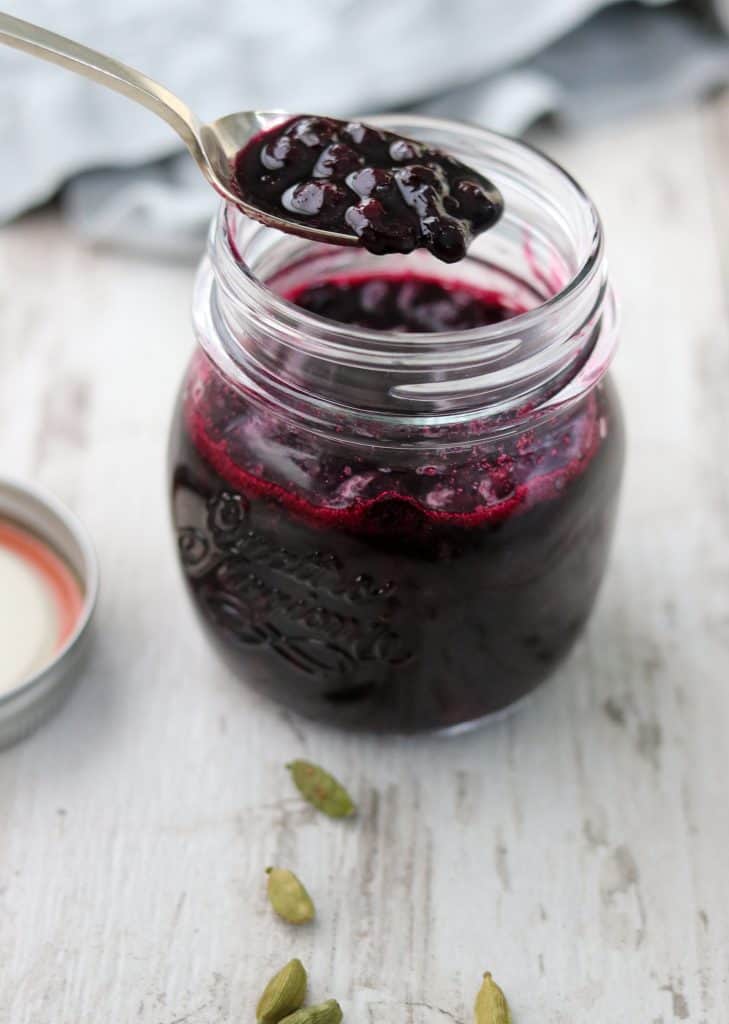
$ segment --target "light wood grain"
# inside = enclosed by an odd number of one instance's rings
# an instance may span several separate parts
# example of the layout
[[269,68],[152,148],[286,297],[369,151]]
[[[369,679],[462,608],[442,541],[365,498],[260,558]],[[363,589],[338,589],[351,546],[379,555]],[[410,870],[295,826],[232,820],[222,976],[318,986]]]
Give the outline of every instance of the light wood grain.
[[[295,719],[237,685],[213,659],[197,629],[178,579],[164,493],[165,436],[173,395],[191,343],[187,317],[192,272],[84,248],[51,215],[37,216],[0,233],[0,470],[44,481],[77,510],[94,533],[104,574],[96,645],[82,684],[60,715],[24,744],[0,755],[0,1021],[9,1024],[232,1024],[250,1020],[263,979],[293,954],[310,966],[313,997],[339,996],[351,1022],[427,1024],[467,1021],[483,969],[490,968],[510,996],[516,1024],[729,1022],[729,517],[729,290],[729,102],[617,126],[578,140],[540,139],[585,184],[605,216],[612,270],[624,313],[623,345],[616,370],[629,421],[630,457],[616,550],[596,614],[569,664],[514,717],[454,740],[352,738]],[[349,784],[362,806],[358,821],[342,824],[319,818],[292,790],[282,763],[296,754],[323,761]],[[320,909],[315,927],[294,931],[273,918],[264,900],[263,869],[271,861],[291,866],[306,882]]]

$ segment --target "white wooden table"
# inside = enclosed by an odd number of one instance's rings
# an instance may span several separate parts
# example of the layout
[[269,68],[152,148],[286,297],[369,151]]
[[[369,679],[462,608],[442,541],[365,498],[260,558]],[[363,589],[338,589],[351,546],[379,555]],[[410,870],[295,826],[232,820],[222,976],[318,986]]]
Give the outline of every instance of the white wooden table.
[[[618,126],[579,140],[542,140],[586,185],[605,216],[614,281],[622,298],[625,336],[617,367],[630,429],[630,455],[616,550],[596,614],[569,664],[514,718],[456,740],[351,738],[298,720],[241,687],[214,661],[195,623],[178,577],[165,497],[165,435],[175,389],[191,345],[187,314],[192,271],[89,250],[46,214],[0,232],[0,469],[44,482],[76,509],[94,533],[104,574],[96,646],[84,680],[63,712],[27,742],[0,755],[0,1021],[4,1024],[250,1024],[261,984],[283,961],[296,954],[310,967],[313,997],[337,996],[354,1024],[442,1024],[467,1022],[483,969],[490,968],[510,996],[516,1024],[670,1024],[727,1024],[729,1009],[729,100]],[[323,762],[347,781],[362,806],[358,822],[344,825],[319,817],[294,795],[282,764],[298,754]],[[318,923],[298,932],[273,919],[264,897],[263,868],[272,861],[299,870],[318,904]]]

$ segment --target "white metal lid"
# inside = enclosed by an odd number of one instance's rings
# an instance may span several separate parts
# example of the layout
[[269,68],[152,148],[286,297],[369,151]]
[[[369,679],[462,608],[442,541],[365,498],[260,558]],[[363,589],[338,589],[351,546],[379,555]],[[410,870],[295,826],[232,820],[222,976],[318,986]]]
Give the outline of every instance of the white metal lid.
[[0,669],[0,748],[19,740],[38,725],[60,705],[78,676],[78,668],[89,638],[89,626],[97,599],[99,571],[96,555],[85,528],[56,498],[36,486],[0,477],[0,523],[7,543],[0,545],[4,586],[0,598],[0,649],[5,651]]

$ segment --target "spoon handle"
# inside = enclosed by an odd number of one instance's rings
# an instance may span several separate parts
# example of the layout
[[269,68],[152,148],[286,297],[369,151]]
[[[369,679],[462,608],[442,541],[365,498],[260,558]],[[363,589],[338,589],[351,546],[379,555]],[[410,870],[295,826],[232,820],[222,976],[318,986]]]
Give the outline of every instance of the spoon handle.
[[140,72],[108,56],[39,26],[0,12],[0,42],[75,72],[118,92],[146,107],[169,123],[182,139],[198,163],[204,166],[206,162],[199,139],[200,123],[192,111],[177,97],[164,87]]

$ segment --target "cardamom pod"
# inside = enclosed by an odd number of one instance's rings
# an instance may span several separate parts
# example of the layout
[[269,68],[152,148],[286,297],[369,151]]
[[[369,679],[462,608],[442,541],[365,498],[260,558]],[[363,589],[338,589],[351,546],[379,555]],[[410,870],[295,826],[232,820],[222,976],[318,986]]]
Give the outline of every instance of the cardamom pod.
[[483,982],[476,998],[475,1005],[475,1024],[511,1024],[511,1016],[506,999],[502,990],[494,981],[490,972],[486,972],[483,977]]
[[286,869],[270,867],[266,869],[268,876],[267,890],[269,899],[273,908],[283,919],[292,924],[298,925],[303,924],[313,919],[315,912],[313,903],[306,889],[294,873]]
[[256,1017],[259,1024],[278,1024],[284,1018],[300,1008],[304,1002],[307,985],[307,973],[300,960],[295,958],[290,961],[276,974],[268,982],[259,1000],[256,1011]]
[[317,765],[304,760],[296,760],[286,766],[291,773],[293,780],[303,797],[319,810],[333,818],[341,818],[353,815],[356,809],[353,801],[345,789],[333,776]]
[[330,999],[325,1002],[319,1004],[301,1008],[283,1019],[279,1024],[340,1024],[343,1014],[339,1003],[334,999]]

